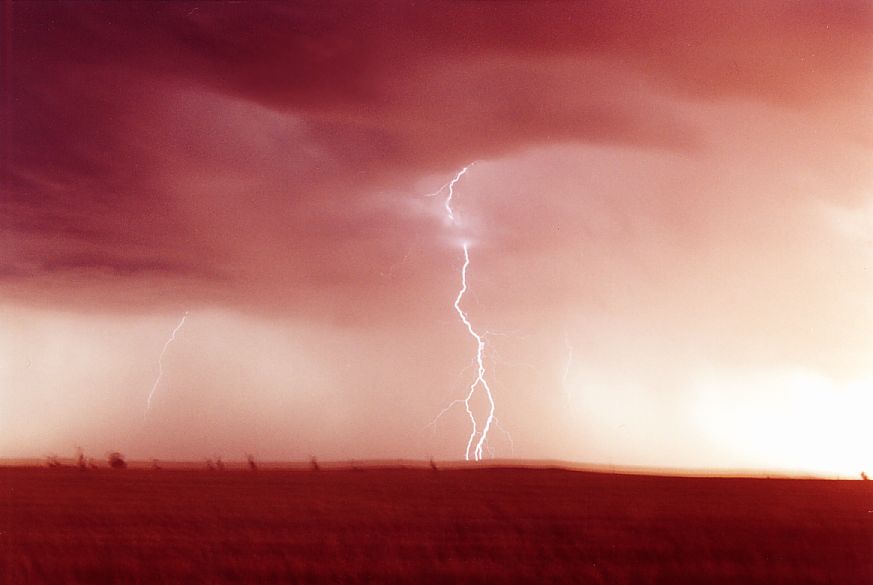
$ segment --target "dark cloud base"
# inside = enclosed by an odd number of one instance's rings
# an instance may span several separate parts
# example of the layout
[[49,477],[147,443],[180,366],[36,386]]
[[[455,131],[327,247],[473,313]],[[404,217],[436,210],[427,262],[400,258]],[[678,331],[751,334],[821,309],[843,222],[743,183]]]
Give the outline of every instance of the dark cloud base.
[[[867,2],[660,3],[303,3],[7,3],[3,16],[3,140],[0,289],[6,296],[39,299],[42,287],[53,302],[104,302],[93,291],[107,283],[110,297],[129,280],[140,291],[152,279],[163,300],[191,295],[190,281],[201,279],[203,297],[228,301],[250,297],[248,284],[279,282],[293,300],[337,286],[356,286],[391,260],[383,251],[397,249],[411,232],[440,237],[436,220],[409,219],[388,202],[377,214],[366,203],[352,204],[376,193],[404,193],[423,175],[449,173],[472,160],[506,156],[537,144],[592,143],[693,155],[707,147],[706,140],[676,107],[684,103],[748,100],[816,113],[862,97],[871,70],[873,7]],[[249,144],[239,140],[256,115],[264,126]],[[48,292],[60,282],[66,291],[60,299]],[[179,106],[179,95],[195,96],[187,106]]]

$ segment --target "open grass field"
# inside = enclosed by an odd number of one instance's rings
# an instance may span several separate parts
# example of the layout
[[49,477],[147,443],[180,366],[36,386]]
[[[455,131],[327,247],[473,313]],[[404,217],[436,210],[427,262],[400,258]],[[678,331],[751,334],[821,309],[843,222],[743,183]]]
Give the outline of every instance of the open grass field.
[[592,473],[550,469],[500,468],[440,470],[384,469],[309,471],[271,470],[79,470],[75,468],[0,468],[0,581],[5,584],[72,583],[478,582],[483,583],[518,582],[761,584],[796,583],[873,584],[873,482],[812,480],[687,478]]

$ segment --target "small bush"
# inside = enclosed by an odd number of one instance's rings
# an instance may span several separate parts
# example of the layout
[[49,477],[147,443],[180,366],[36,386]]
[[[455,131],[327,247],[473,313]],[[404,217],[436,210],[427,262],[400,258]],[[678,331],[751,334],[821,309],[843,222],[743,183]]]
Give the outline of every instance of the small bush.
[[117,452],[113,452],[108,455],[108,462],[110,467],[114,469],[123,469],[127,467],[127,464],[124,457],[121,453]]

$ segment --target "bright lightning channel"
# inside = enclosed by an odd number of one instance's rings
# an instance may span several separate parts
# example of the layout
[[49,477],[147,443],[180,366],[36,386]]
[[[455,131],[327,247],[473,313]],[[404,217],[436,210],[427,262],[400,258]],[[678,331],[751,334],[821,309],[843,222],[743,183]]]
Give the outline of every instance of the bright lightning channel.
[[[459,182],[461,178],[469,170],[469,165],[463,168],[457,174],[447,185],[448,195],[444,202],[444,208],[445,208],[450,221],[455,225],[455,218],[452,206],[452,201],[454,194],[454,186]],[[466,254],[466,244],[464,244],[465,252]]]
[[481,387],[484,391],[489,403],[489,410],[485,425],[473,452],[473,457],[477,462],[483,458],[483,447],[494,418],[495,405],[491,390],[485,377],[486,371],[484,360],[485,340],[473,327],[466,314],[460,306],[462,299],[468,288],[467,281],[467,270],[470,264],[468,245],[465,241],[463,247],[465,261],[462,268],[462,284],[454,303],[454,307],[460,318],[470,334],[475,339],[477,346],[476,358],[477,370],[477,376],[471,385],[468,393],[464,401],[466,410],[472,422],[472,431],[468,441],[465,453],[465,459],[469,460],[471,448],[477,433],[477,425],[470,406],[470,401],[474,394],[477,387]]
[[[440,412],[431,424],[435,423],[443,414],[457,404],[463,404],[471,423],[471,430],[465,450],[465,460],[472,458],[476,461],[482,461],[489,433],[493,424],[496,424],[494,398],[486,377],[485,354],[486,338],[475,329],[461,305],[468,288],[467,276],[470,265],[469,244],[465,241],[462,245],[464,261],[461,271],[461,286],[455,298],[453,306],[461,321],[476,344],[475,364],[476,368],[476,377],[471,384],[465,397],[452,402]],[[457,224],[454,210],[452,206],[455,186],[469,169],[472,164],[462,168],[451,181],[430,195],[434,196],[447,189],[448,193],[443,205],[448,218],[453,225]],[[479,387],[484,391],[489,406],[487,417],[481,431],[471,407],[471,401]]]
[[144,416],[147,416],[150,410],[153,396],[161,381],[163,374],[163,367],[162,363],[164,356],[172,342],[175,340],[177,334],[183,326],[189,313],[186,311],[174,329],[164,345],[158,359],[158,374],[152,386],[147,399],[147,404]]

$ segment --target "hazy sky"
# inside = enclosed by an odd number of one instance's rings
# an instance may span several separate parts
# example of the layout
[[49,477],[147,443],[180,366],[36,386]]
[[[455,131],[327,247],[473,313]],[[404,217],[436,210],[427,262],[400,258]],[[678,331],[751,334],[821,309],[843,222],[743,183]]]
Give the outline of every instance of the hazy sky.
[[[120,450],[134,458],[237,458],[250,451],[261,458],[463,458],[471,423],[461,403],[429,423],[475,380],[475,344],[452,306],[461,285],[462,242],[469,243],[468,291],[460,304],[486,341],[486,371],[499,423],[487,436],[487,456],[656,466],[786,469],[856,475],[873,463],[873,3],[859,2],[695,2],[519,3],[5,3],[2,31],[2,192],[0,208],[0,457]],[[186,311],[189,316],[162,359],[163,376],[146,411],[162,348]],[[443,185],[473,162],[454,189],[455,224],[447,219]],[[488,408],[481,387],[469,404],[481,427]]]

